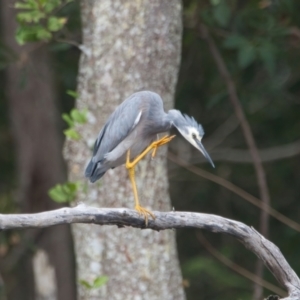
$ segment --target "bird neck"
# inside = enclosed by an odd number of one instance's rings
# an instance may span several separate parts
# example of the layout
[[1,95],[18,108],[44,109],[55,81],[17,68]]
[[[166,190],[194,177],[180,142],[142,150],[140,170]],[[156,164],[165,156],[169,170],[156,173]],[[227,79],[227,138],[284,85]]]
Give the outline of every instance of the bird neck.
[[173,124],[176,128],[178,126],[185,121],[183,115],[182,117],[182,113],[178,110],[174,109],[172,109],[168,111],[167,116],[166,118],[172,128]]

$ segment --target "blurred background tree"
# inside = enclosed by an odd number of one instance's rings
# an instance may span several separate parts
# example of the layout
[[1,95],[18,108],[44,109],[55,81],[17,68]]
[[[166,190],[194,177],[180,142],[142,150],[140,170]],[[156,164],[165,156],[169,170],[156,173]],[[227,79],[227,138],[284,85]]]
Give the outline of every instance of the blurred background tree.
[[[216,164],[216,169],[212,170],[192,148],[178,138],[172,143],[170,150],[186,160],[234,184],[256,197],[260,197],[255,170],[241,126],[230,102],[230,93],[218,69],[211,47],[203,34],[203,25],[206,28],[225,64],[253,134],[264,168],[272,207],[292,220],[298,220],[300,213],[297,203],[299,196],[298,188],[300,143],[299,134],[300,123],[299,112],[300,70],[299,66],[300,22],[298,15],[300,4],[297,0],[250,1],[226,0],[184,0],[184,24],[181,66],[176,96],[176,107],[182,111],[193,116],[203,124],[206,134],[203,142]],[[238,273],[237,265],[255,273],[256,258],[230,237],[208,234],[203,238],[194,230],[179,230],[177,236],[179,255],[188,299],[253,299],[253,283]],[[260,229],[260,210],[223,186],[195,174],[170,161],[169,166],[170,192],[175,210],[198,211],[216,214],[241,221]],[[1,24],[0,65],[0,83],[0,197],[1,213],[24,211],[24,203],[18,202],[21,188],[19,154],[22,150],[15,141],[15,133],[12,125],[22,120],[11,119],[12,109],[8,91],[10,85],[7,75],[11,67],[22,61],[5,37],[7,29],[2,15]],[[66,24],[61,31],[40,34],[48,43],[41,42],[51,61],[50,66],[53,76],[52,93],[56,94],[56,119],[62,112],[69,112],[73,105],[73,98],[65,92],[75,90],[80,43],[80,14],[77,2],[70,2],[57,12],[58,17],[65,18]],[[18,269],[7,268],[5,264],[9,258],[31,256],[35,253],[37,242],[28,242],[25,232],[1,232],[0,240],[1,274],[5,282],[6,295],[11,295],[18,281]],[[300,274],[299,250],[299,232],[270,216],[268,236],[279,247],[296,272]],[[274,278],[266,271],[262,277],[276,286]],[[28,72],[20,75],[20,85],[28,80]],[[1,14],[6,13],[5,1],[1,1]],[[58,144],[62,146],[63,134],[57,134]],[[62,122],[57,121],[58,133],[64,129]],[[34,183],[34,191],[39,190],[40,183],[37,179]],[[19,31],[19,39],[25,39],[29,36]],[[55,177],[54,181],[64,183],[62,177]],[[264,290],[263,295],[272,294],[271,290]],[[20,105],[25,101],[20,91]],[[223,256],[230,260],[225,266]],[[21,284],[28,290],[27,281]],[[7,299],[26,299],[11,297]],[[14,4],[8,4],[11,10]],[[218,256],[212,249],[217,249]]]

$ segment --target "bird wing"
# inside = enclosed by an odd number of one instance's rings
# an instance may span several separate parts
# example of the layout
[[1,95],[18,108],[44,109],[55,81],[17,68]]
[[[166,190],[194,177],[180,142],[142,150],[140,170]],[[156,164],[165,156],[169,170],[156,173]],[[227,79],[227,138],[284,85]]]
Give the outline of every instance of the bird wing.
[[117,146],[132,132],[139,122],[141,118],[142,114],[142,109],[140,104],[137,98],[131,98],[131,97],[126,100],[119,106],[117,108],[110,117],[100,132],[94,146],[93,159],[94,163],[103,160],[108,152],[110,152]]

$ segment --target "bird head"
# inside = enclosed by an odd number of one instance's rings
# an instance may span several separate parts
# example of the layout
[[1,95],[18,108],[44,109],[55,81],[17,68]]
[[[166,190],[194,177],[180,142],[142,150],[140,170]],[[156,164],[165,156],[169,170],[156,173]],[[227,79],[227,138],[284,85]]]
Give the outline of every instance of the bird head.
[[202,143],[202,139],[204,135],[204,131],[202,125],[197,123],[195,119],[184,114],[177,110],[171,110],[170,109],[169,114],[171,117],[172,121],[171,121],[175,127],[185,139],[202,153],[205,158],[209,161],[213,168],[214,167],[215,167],[213,162],[211,158],[205,149]]

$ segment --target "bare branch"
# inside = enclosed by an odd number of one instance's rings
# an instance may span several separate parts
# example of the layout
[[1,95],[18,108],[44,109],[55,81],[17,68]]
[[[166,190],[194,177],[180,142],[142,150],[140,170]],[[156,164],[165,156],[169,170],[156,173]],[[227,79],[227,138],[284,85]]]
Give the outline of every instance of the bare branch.
[[176,156],[171,153],[168,153],[168,159],[180,166],[199,176],[203,177],[224,187],[262,210],[265,210],[268,214],[272,216],[279,221],[293,229],[300,232],[300,224],[292,220],[274,209],[270,206],[263,205],[262,201],[250,194],[246,191],[235,185],[231,182],[219,176],[213,174],[200,168],[194,166],[181,159],[180,157]]
[[[201,213],[183,212],[155,212],[156,220],[149,220],[147,228],[159,231],[161,230],[177,228],[197,228],[206,230],[217,233],[225,233],[238,239],[247,248],[258,256],[264,263],[275,277],[279,283],[287,289],[289,296],[284,300],[293,300],[300,299],[300,280],[290,266],[280,251],[276,246],[261,235],[254,229],[240,222],[228,219],[218,216]],[[145,229],[145,225],[144,220],[136,211],[124,208],[104,208],[88,207],[82,204],[72,208],[67,207],[56,210],[33,214],[16,214],[0,215],[0,229],[5,230],[12,229],[39,228],[62,224],[81,223],[89,223],[101,225],[116,225],[119,227],[129,226],[137,228]]]
[[[229,72],[221,55],[209,33],[205,25],[202,25],[201,28],[202,33],[207,42],[220,74],[225,82],[227,86],[229,97],[241,126],[246,141],[251,155],[257,176],[261,199],[265,205],[269,205],[270,201],[270,198],[267,184],[265,174],[257,147],[249,124],[247,120],[239,100],[234,82],[231,77]],[[261,221],[262,226],[261,231],[267,235],[268,229],[268,217],[266,213],[262,210]]]
[[199,241],[205,247],[207,251],[219,261],[242,276],[253,282],[254,282],[271,291],[281,296],[285,295],[285,292],[281,289],[269,282],[263,279],[252,273],[246,269],[235,263],[229,259],[219,251],[212,246],[204,236],[201,232],[197,231],[196,236]]
[[[227,68],[222,56],[219,51],[213,39],[210,35],[207,29],[203,23],[200,27],[203,36],[206,40],[211,52],[213,59],[214,59],[220,74],[222,77],[227,87],[228,92],[230,101],[234,109],[236,115],[238,119],[252,158],[257,178],[258,185],[259,189],[260,197],[262,201],[264,206],[269,206],[270,202],[270,196],[267,183],[265,172],[262,163],[255,141],[251,128],[247,119],[245,115],[237,93],[236,87],[234,82]],[[269,217],[267,213],[263,209],[260,215],[260,231],[266,236],[268,235]],[[259,285],[255,285],[254,290],[254,299],[260,299],[262,294],[262,289]],[[258,261],[257,266],[257,275],[262,277],[263,273],[263,268],[261,262]]]
[[[295,156],[300,155],[300,142],[298,139],[297,141],[283,145],[268,148],[259,150],[259,154],[262,162],[267,162],[290,158]],[[214,161],[226,161],[238,163],[253,163],[249,150],[238,149],[230,148],[214,148],[216,149],[210,150],[210,154]],[[202,162],[206,162],[203,156],[198,156],[194,157],[191,162],[194,163]],[[208,142],[206,148],[209,149],[210,144]]]
[[235,114],[233,114],[224,122],[206,139],[205,144],[207,149],[210,150],[210,154],[213,151],[211,150],[215,148],[219,145],[234,131],[238,128],[240,124],[239,123]]

